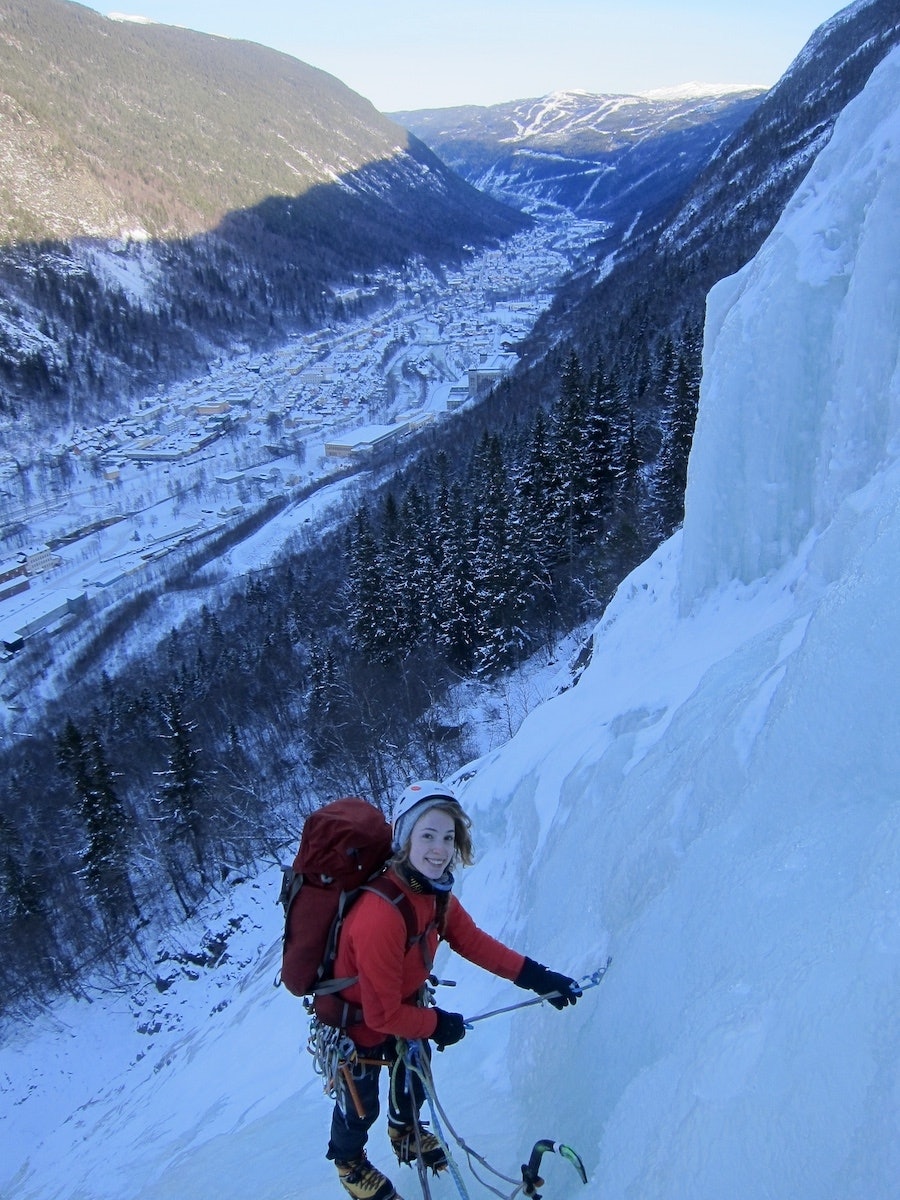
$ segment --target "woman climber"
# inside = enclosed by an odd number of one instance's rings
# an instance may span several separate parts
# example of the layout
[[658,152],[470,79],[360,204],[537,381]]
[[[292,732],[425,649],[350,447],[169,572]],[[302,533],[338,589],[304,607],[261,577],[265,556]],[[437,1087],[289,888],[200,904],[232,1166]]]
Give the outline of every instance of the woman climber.
[[391,1181],[367,1160],[365,1150],[369,1130],[379,1113],[379,1077],[382,1064],[392,1069],[387,1121],[389,1140],[400,1164],[417,1163],[420,1169],[444,1170],[448,1164],[441,1142],[417,1118],[425,1097],[421,1079],[405,1065],[396,1040],[419,1044],[427,1056],[429,1038],[440,1050],[459,1041],[466,1034],[463,1015],[424,1005],[424,993],[439,940],[484,969],[540,995],[555,993],[549,1001],[558,1010],[574,1003],[581,993],[576,981],[514,951],[479,929],[451,891],[454,882],[451,867],[472,863],[471,823],[450,787],[432,780],[410,784],[398,801],[393,826],[392,858],[380,893],[364,892],[347,915],[341,930],[334,967],[334,978],[354,980],[332,1000],[343,1007],[341,1022],[356,1048],[358,1060],[352,1072],[352,1097],[340,1094],[333,1113],[328,1156],[335,1164],[342,1184],[353,1200],[392,1200],[397,1195]]

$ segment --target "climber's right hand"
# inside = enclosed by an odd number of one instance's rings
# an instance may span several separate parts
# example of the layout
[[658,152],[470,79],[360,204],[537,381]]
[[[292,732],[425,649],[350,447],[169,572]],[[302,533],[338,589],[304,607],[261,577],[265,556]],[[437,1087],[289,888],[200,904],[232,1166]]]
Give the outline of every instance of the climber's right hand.
[[437,1018],[437,1023],[431,1038],[439,1051],[443,1051],[445,1047],[457,1043],[465,1036],[466,1030],[463,1014],[448,1012],[438,1008],[434,1010]]

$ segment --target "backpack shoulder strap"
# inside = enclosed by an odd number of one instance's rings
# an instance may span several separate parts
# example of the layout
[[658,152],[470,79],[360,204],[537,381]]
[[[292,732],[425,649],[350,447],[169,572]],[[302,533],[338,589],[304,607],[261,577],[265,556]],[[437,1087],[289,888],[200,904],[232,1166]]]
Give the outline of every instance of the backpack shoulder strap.
[[282,866],[282,883],[278,901],[282,905],[286,920],[292,903],[302,887],[304,879],[302,874],[294,871],[293,866]]
[[425,937],[418,934],[418,924],[412,904],[407,894],[399,884],[387,875],[382,875],[362,886],[360,890],[371,892],[379,896],[388,903],[394,906],[402,916],[406,925],[407,941],[407,949]]

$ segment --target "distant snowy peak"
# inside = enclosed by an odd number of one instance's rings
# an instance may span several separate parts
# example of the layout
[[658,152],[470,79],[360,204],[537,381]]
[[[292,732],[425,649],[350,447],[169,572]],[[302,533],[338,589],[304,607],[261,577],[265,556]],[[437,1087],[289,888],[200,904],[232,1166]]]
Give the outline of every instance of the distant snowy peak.
[[498,138],[501,143],[519,142],[550,137],[554,139],[567,138],[583,130],[597,130],[603,127],[617,110],[640,103],[637,97],[596,95],[584,92],[562,91],[532,100],[524,100],[511,105],[508,112],[509,128],[505,136]]
[[475,106],[399,112],[390,115],[442,154],[449,153],[448,161],[459,168],[453,153],[456,144],[507,149],[518,145],[572,149],[578,154],[613,151],[625,141],[632,143],[660,131],[662,125],[672,128],[674,123],[683,128],[707,124],[716,114],[739,110],[742,115],[759,101],[763,88],[691,83],[646,94],[599,94],[578,90],[559,90],[540,97],[522,99],[487,107]]
[[760,103],[761,91],[691,83],[655,97],[566,90],[489,107],[473,106],[396,113],[391,115],[433,149],[466,180],[497,198],[532,211],[569,209],[582,217],[602,222],[613,238],[632,227],[637,213],[648,223],[669,209],[723,141],[739,128]]
[[747,93],[760,93],[766,91],[766,87],[760,84],[744,84],[706,83],[693,81],[671,87],[654,89],[639,93],[641,98],[649,100],[661,100],[666,101],[708,99]]
[[693,122],[697,108],[706,109],[710,103],[732,103],[736,97],[753,97],[763,93],[762,88],[691,83],[644,94],[595,94],[582,91],[558,91],[537,99],[520,101],[507,106],[498,106],[512,126],[500,140],[505,143],[546,140],[561,141],[593,135],[599,138],[610,136],[640,136],[659,128],[659,106],[666,108],[666,119]]
[[157,23],[151,18],[135,14],[128,14],[116,12],[112,12],[107,15],[108,19],[119,22],[147,25],[152,25]]
[[[539,99],[543,99],[546,103],[551,103],[555,102],[562,106],[585,99],[598,98],[597,94],[589,92],[583,89],[563,89],[554,91]],[[512,104],[532,102],[532,101],[510,101]]]

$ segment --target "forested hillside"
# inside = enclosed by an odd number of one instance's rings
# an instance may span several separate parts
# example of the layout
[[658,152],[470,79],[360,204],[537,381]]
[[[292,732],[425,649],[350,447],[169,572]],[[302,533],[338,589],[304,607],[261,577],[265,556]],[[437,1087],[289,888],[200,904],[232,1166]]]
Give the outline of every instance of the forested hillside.
[[[437,160],[418,151],[409,162],[410,140],[406,131],[332,76],[287,55],[256,44],[203,34],[182,27],[109,19],[69,0],[4,0],[0,14],[0,76],[5,117],[0,145],[4,179],[1,239],[7,244],[79,237],[175,239],[211,232],[231,214],[252,210],[275,197],[291,201],[380,163],[421,177],[423,162],[440,171]],[[501,211],[474,192],[456,188],[470,208],[473,221]],[[443,171],[439,185],[450,197],[453,178]]]
[[[656,543],[667,525],[668,483],[642,463],[627,391],[601,372],[586,376],[573,355],[562,374],[554,404],[530,417],[517,413],[511,386],[427,438],[425,447],[332,533],[243,580],[222,581],[220,602],[181,622],[155,645],[133,636],[156,602],[183,594],[187,613],[194,588],[206,588],[228,546],[219,542],[108,615],[92,636],[77,635],[75,658],[57,664],[59,695],[41,703],[41,718],[4,756],[5,856],[0,974],[8,1000],[25,1003],[36,971],[52,960],[55,986],[73,986],[96,955],[114,961],[142,944],[141,923],[175,919],[245,864],[289,841],[299,813],[322,796],[357,791],[387,801],[397,780],[417,773],[441,778],[478,751],[478,709],[458,686],[468,679],[502,695],[502,676],[538,652],[551,659],[558,639],[596,613],[619,579]],[[658,386],[692,417],[696,388],[673,358]],[[43,650],[25,648],[18,670],[43,661]]]
[[292,330],[322,326],[337,313],[336,289],[419,257],[434,264],[462,259],[468,246],[484,245],[524,227],[528,219],[465,184],[418,141],[333,77],[265,47],[161,25],[110,20],[68,0],[5,0],[0,8],[0,317],[0,439],[7,421],[41,434],[64,419],[89,424],[114,415],[136,396],[241,345],[269,345]]

